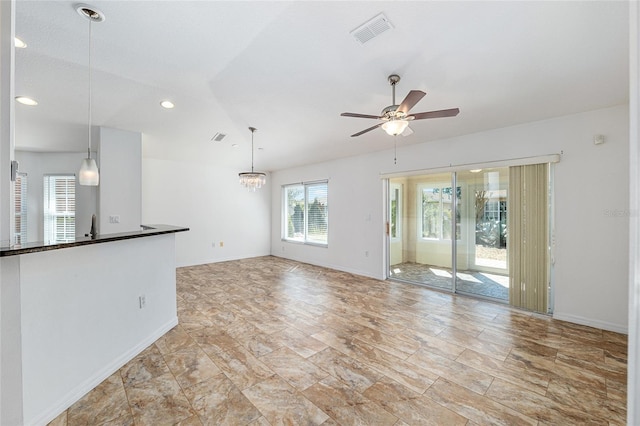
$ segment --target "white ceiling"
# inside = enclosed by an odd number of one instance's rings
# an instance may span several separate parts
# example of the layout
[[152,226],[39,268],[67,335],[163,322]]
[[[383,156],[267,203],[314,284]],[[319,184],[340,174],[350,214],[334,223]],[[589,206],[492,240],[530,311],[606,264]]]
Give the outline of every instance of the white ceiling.
[[[409,90],[419,89],[428,93],[411,111],[418,112],[460,107],[458,117],[412,122],[413,135],[399,138],[399,144],[418,143],[620,104],[628,100],[628,5],[626,1],[515,2],[399,1],[314,2],[310,1],[108,1],[89,2],[106,14],[106,22],[93,24],[93,124],[143,132],[145,157],[200,162],[241,169],[250,167],[250,126],[256,127],[256,169],[267,171],[390,148],[394,139],[378,129],[356,138],[348,136],[377,123],[373,120],[339,117],[344,111],[378,115],[392,101],[387,75],[398,72],[402,79],[397,88],[398,102]],[[88,83],[88,21],[76,13],[73,1],[16,1],[16,34],[29,45],[16,51],[16,95],[30,95],[39,101],[37,108],[16,104],[16,148],[28,150],[86,151]],[[362,45],[348,33],[382,11],[395,27]],[[177,104],[174,110],[163,110],[158,104],[165,98]],[[221,143],[209,140],[217,132],[229,134]]]

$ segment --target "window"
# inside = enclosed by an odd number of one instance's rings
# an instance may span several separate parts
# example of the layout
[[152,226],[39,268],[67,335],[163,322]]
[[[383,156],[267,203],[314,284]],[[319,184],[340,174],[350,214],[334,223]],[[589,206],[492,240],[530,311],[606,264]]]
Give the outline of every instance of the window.
[[14,191],[15,220],[14,241],[15,244],[23,244],[27,242],[27,173],[17,173],[15,182]]
[[[451,235],[453,203],[452,196],[452,188],[444,185],[423,186],[419,192],[421,209],[421,237],[425,239],[450,240]],[[459,213],[460,209],[458,209],[456,220],[456,239],[460,240],[460,220]],[[461,188],[457,186],[456,196],[458,205],[460,205],[461,197]]]
[[45,175],[43,188],[44,198],[44,239],[46,243],[57,243],[75,241],[75,175]]
[[390,184],[390,217],[389,232],[391,240],[397,240],[401,239],[401,231],[400,227],[402,222],[400,220],[402,212],[402,185],[398,184]]
[[312,244],[327,245],[328,241],[328,181],[306,183],[284,186],[283,227],[283,240],[295,241]]

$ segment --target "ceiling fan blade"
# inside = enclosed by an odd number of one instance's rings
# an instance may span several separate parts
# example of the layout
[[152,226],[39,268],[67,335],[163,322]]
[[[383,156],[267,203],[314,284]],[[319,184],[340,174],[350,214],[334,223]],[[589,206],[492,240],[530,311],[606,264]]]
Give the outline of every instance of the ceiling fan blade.
[[380,119],[380,117],[378,116],[364,114],[354,113],[344,112],[346,113],[342,113],[339,115],[346,117],[364,118],[375,119]]
[[459,108],[455,108],[451,109],[441,110],[436,111],[424,112],[413,114],[410,115],[414,117],[414,120],[426,119],[435,118],[452,117],[457,116],[459,112]]
[[400,111],[406,113],[422,99],[426,94],[425,92],[418,90],[411,90],[407,95],[400,105],[396,111]]
[[379,127],[385,123],[380,123],[376,125],[361,131],[350,136],[352,137],[356,137],[373,130]]

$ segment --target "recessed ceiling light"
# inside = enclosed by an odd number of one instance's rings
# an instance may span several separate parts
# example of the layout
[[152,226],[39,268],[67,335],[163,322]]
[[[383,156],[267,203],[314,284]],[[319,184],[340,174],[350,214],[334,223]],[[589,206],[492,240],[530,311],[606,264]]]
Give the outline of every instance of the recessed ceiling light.
[[160,104],[163,108],[167,109],[171,109],[175,107],[174,103],[168,100],[164,100],[160,102]]
[[34,106],[38,105],[38,102],[35,100],[31,98],[23,96],[18,96],[14,99],[18,102],[22,104],[30,106]]
[[472,173],[478,173],[482,171],[482,169],[470,169],[472,170],[468,170]]
[[17,37],[15,37],[14,40],[14,44],[16,48],[26,48],[27,46],[27,44],[23,41]]

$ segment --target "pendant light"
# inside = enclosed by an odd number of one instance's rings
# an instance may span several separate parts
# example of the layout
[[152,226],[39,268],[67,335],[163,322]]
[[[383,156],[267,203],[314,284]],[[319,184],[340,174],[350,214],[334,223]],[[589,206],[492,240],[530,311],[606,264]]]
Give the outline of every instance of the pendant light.
[[251,151],[252,155],[251,166],[251,172],[243,172],[239,173],[239,180],[241,185],[245,186],[248,190],[252,190],[254,192],[262,187],[266,182],[266,174],[261,172],[254,172],[254,133],[257,129],[253,127],[248,127],[251,132]]
[[102,22],[105,18],[103,13],[92,7],[84,4],[76,5],[76,11],[82,16],[88,19],[89,23],[89,53],[88,57],[89,79],[88,114],[88,140],[87,157],[82,162],[79,172],[79,184],[85,186],[99,186],[99,171],[95,160],[91,156],[92,120],[92,110],[91,106],[92,94],[92,69],[91,54],[92,22]]

